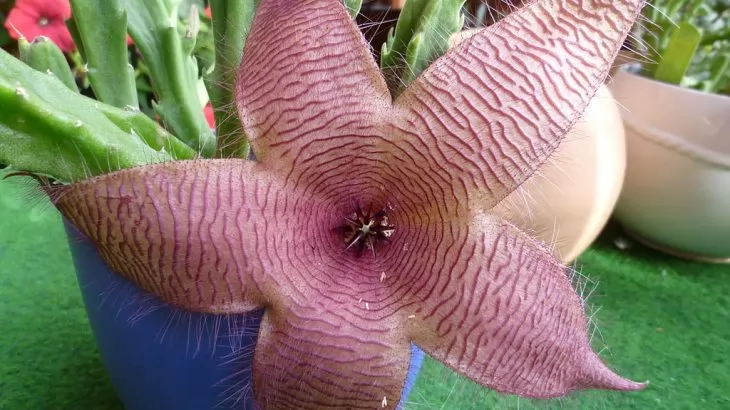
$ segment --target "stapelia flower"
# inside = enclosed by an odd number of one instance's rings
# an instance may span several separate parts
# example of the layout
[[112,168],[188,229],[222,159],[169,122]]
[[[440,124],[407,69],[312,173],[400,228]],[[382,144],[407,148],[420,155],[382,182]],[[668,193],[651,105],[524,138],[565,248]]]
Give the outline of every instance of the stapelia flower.
[[68,0],[17,0],[10,12],[4,24],[11,37],[17,40],[21,35],[30,41],[40,36],[48,37],[52,41],[64,52],[69,52],[76,49],[70,33],[64,22],[71,17],[71,8]]
[[453,370],[491,389],[536,398],[559,397],[577,389],[637,390],[645,386],[614,374],[590,347],[582,301],[571,286],[564,267],[548,248],[489,210],[523,183],[547,158],[586,108],[641,8],[642,0],[621,1],[545,0],[527,6],[467,40],[436,61],[394,101],[365,41],[339,0],[262,0],[250,32],[236,84],[239,114],[258,161],[219,159],[172,162],[123,170],[47,190],[60,212],[94,242],[109,267],[174,307],[216,314],[243,313],[266,307],[254,358],[254,398],[266,409],[371,408],[398,402],[407,372],[412,342]]

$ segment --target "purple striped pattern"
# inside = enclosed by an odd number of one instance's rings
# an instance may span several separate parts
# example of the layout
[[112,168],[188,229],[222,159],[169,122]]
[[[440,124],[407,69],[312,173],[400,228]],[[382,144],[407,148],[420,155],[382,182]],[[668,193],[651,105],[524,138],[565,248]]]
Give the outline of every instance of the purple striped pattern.
[[[110,268],[174,306],[200,312],[239,313],[266,306],[255,357],[253,391],[265,409],[378,408],[397,404],[408,366],[410,341],[458,372],[489,388],[530,397],[556,397],[584,387],[631,390],[643,387],[611,372],[590,348],[582,305],[559,263],[550,250],[505,221],[489,214],[490,209],[529,177],[547,159],[591,99],[641,7],[643,1],[547,0],[529,5],[447,53],[393,101],[362,36],[338,0],[262,0],[252,27],[237,77],[236,94],[241,121],[259,162],[225,159],[172,162],[124,170],[60,188],[50,194],[63,214],[96,244]],[[344,250],[343,238],[333,231],[353,209],[353,199],[365,206],[388,207],[390,222],[397,227],[391,242],[374,258],[368,254],[359,259]]]

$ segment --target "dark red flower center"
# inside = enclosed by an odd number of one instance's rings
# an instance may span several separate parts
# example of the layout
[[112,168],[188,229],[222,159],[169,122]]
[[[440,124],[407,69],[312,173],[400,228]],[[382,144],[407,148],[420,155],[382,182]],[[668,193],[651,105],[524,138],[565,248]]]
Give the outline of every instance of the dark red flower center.
[[369,211],[364,211],[359,204],[354,202],[354,212],[344,217],[344,224],[339,227],[346,245],[346,250],[354,250],[359,258],[367,248],[375,257],[377,247],[387,244],[395,231],[395,226],[389,223],[388,217],[389,205],[376,211],[371,204]]

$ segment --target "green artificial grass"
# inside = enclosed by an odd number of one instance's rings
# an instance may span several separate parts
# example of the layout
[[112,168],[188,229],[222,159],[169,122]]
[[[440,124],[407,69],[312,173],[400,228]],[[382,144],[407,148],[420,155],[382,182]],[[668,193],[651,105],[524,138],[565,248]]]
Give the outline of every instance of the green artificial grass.
[[[598,391],[579,392],[561,400],[542,402],[500,395],[478,387],[427,359],[407,409],[508,409],[549,408],[589,409],[729,409],[730,402],[730,266],[695,263],[675,259],[634,244],[628,250],[619,250],[612,244],[622,233],[611,225],[596,243],[579,261],[580,271],[594,283],[588,285],[588,291],[597,285],[588,302],[600,308],[594,316],[598,329],[594,340],[609,364],[623,375],[636,380],[651,380],[651,385],[644,392],[626,393]],[[58,214],[47,205],[26,199],[26,190],[9,180],[0,184],[0,410],[52,409],[121,409],[98,355],[86,319],[62,225]]]

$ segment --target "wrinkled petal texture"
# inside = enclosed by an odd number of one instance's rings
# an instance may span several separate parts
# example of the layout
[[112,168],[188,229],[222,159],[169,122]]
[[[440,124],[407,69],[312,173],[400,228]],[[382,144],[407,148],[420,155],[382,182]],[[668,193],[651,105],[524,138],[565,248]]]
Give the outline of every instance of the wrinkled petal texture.
[[403,329],[399,329],[398,300],[381,278],[385,263],[398,258],[387,257],[377,263],[344,253],[341,238],[331,229],[338,221],[316,203],[296,190],[282,190],[277,177],[253,161],[231,160],[180,161],[122,170],[67,186],[46,188],[63,215],[93,242],[111,269],[173,306],[188,310],[216,313],[240,313],[267,306],[256,351],[254,372],[255,396],[270,408],[370,408],[386,399],[397,404],[409,364],[410,342]]
[[276,223],[286,219],[277,212],[295,203],[293,192],[286,198],[264,171],[259,173],[255,163],[239,160],[224,161],[181,161],[122,170],[67,186],[51,188],[50,197],[66,218],[94,242],[101,255],[113,270],[173,306],[195,311],[219,313],[238,313],[252,310],[270,303],[263,295],[267,287],[273,295],[272,287],[287,285],[276,282],[276,275],[262,277],[276,262],[267,257],[278,239],[286,242],[285,231],[278,231]]
[[591,349],[587,334],[587,323],[580,297],[574,292],[564,267],[546,247],[505,221],[489,214],[476,214],[470,224],[461,226],[451,225],[442,245],[433,242],[420,253],[426,257],[421,260],[412,260],[400,267],[404,271],[424,273],[414,275],[413,294],[418,301],[408,326],[412,338],[424,351],[458,372],[494,390],[537,398],[558,397],[580,388],[637,389],[642,385],[621,378],[606,367]]
[[254,390],[258,404],[267,409],[368,409],[381,408],[384,399],[393,406],[398,403],[407,373],[410,356],[409,344],[398,329],[397,321],[389,320],[363,322],[360,318],[338,312],[338,305],[329,310],[313,307],[299,307],[285,315],[265,315],[259,336],[260,340],[255,350],[254,367]]
[[302,174],[308,174],[311,178],[322,173],[321,166],[371,148],[375,143],[376,125],[382,122],[390,106],[389,91],[370,53],[366,42],[344,7],[337,2],[321,0],[268,0],[260,4],[247,41],[242,63],[238,71],[236,91],[239,115],[257,158],[268,167],[278,169],[289,180],[298,183]]
[[[265,408],[377,408],[384,401],[397,404],[407,369],[411,340],[461,374],[493,389],[533,397],[555,397],[580,388],[636,389],[642,387],[611,373],[590,348],[583,308],[562,267],[550,251],[508,223],[488,214],[488,210],[527,179],[547,158],[581,114],[602,81],[612,59],[641,8],[642,1],[548,0],[531,4],[466,41],[437,61],[394,102],[364,39],[340,0],[262,0],[251,28],[236,83],[237,110],[258,162],[234,159],[181,161],[118,171],[69,186],[46,188],[62,213],[94,242],[112,269],[176,307],[211,313],[239,313],[266,306],[254,363],[254,394]],[[368,210],[386,210],[395,231],[390,243],[360,258],[345,250],[343,237],[336,230],[357,204]]]
[[394,125],[397,144],[410,146],[419,156],[410,157],[420,169],[453,177],[451,185],[456,197],[473,199],[484,208],[491,208],[524,182],[547,159],[580,116],[604,79],[613,60],[641,8],[643,1],[580,1],[550,0],[533,2],[465,41],[432,64],[395,102],[399,114]]

